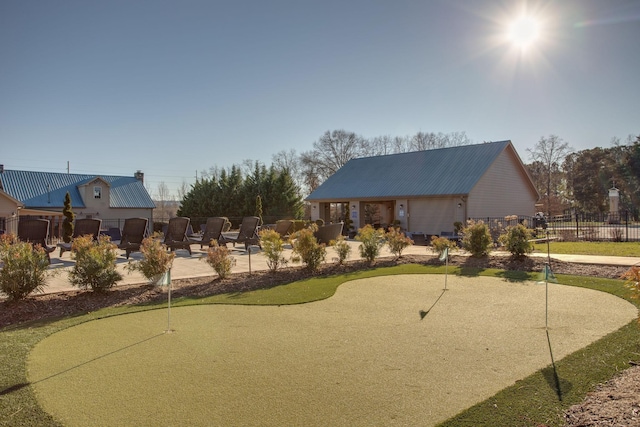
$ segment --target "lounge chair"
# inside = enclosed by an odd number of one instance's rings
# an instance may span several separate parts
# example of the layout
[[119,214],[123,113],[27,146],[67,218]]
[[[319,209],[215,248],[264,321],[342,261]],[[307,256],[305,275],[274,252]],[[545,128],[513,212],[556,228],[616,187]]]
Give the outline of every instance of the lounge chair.
[[50,264],[50,254],[55,250],[55,246],[51,247],[47,245],[47,241],[49,232],[49,220],[44,219],[20,218],[18,224],[18,240],[25,242],[29,242],[33,245],[39,245],[44,249]]
[[293,225],[293,221],[289,220],[280,220],[276,222],[274,229],[280,236],[280,237],[285,238],[289,236]]
[[120,243],[117,247],[125,250],[127,260],[132,252],[140,251],[140,247],[147,231],[148,218],[127,218],[124,223]]
[[341,222],[336,223],[318,227],[318,230],[314,234],[319,243],[328,245],[332,240],[336,240],[342,233],[343,225],[345,225]]
[[168,247],[172,251],[179,249],[184,249],[188,251],[191,256],[192,253],[190,245],[193,243],[188,238],[186,234],[190,224],[190,219],[187,217],[175,217],[170,219],[164,239],[164,245]]
[[240,226],[238,235],[235,239],[231,238],[223,238],[221,242],[225,244],[230,242],[234,244],[239,243],[244,243],[247,251],[250,245],[256,245],[261,248],[258,232],[260,221],[259,217],[251,216],[253,217],[244,217]]
[[202,234],[201,236],[192,236],[188,239],[195,243],[200,243],[201,250],[205,245],[212,246],[214,240],[220,244],[224,243],[224,238],[222,234],[224,227],[228,220],[226,217],[212,217],[208,218]]
[[[91,235],[94,240],[97,242],[100,231],[101,224],[102,220],[94,218],[83,218],[81,219],[76,219],[74,226],[74,231],[72,236],[72,240],[77,237],[87,235]],[[71,251],[72,246],[72,242],[67,243],[59,243],[58,245],[60,248],[60,258],[62,255],[65,251]]]

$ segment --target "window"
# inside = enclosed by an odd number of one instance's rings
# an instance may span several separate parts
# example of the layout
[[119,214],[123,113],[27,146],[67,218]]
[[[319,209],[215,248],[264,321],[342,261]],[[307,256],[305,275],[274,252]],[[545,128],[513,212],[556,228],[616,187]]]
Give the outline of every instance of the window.
[[101,196],[102,190],[101,186],[94,186],[93,191],[95,200],[96,199],[101,199]]

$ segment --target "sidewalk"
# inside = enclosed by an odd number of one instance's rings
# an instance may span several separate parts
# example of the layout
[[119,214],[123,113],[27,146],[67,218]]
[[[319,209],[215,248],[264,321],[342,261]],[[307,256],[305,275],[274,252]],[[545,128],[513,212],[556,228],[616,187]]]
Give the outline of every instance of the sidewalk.
[[[193,254],[190,256],[186,250],[178,250],[171,271],[172,280],[189,278],[213,276],[217,273],[202,259],[206,254],[206,249],[200,250],[199,245],[195,244],[191,246]],[[71,252],[65,252],[60,258],[58,249],[51,256],[51,269],[57,273],[47,279],[47,285],[44,290],[45,293],[52,293],[78,290],[69,283],[68,272],[72,267],[74,262],[71,258]],[[236,261],[236,265],[232,269],[231,273],[268,270],[266,259],[263,253],[257,246],[251,248],[251,254],[247,253],[243,244],[235,248],[229,244],[232,254]],[[565,262],[608,265],[629,266],[640,264],[640,257],[618,257],[579,255],[551,254],[551,258]],[[129,261],[134,262],[142,257],[139,252],[132,253],[128,261],[125,257],[122,250],[117,260],[117,267],[124,278],[117,285],[143,284],[148,282],[139,272],[129,273],[124,268]],[[429,255],[436,256],[431,247],[413,245],[406,249],[402,254]],[[360,259],[358,248],[360,243],[356,241],[347,241],[352,247],[349,260]],[[327,253],[326,262],[335,262],[337,256],[333,248],[327,247]],[[289,245],[285,245],[284,258],[290,259],[292,250]],[[392,255],[385,245],[381,251],[380,257],[387,257]],[[491,256],[508,256],[509,252],[498,251],[492,252]],[[547,257],[547,253],[532,253],[533,257]],[[289,262],[289,266],[301,265]],[[454,254],[465,254],[462,251]]]

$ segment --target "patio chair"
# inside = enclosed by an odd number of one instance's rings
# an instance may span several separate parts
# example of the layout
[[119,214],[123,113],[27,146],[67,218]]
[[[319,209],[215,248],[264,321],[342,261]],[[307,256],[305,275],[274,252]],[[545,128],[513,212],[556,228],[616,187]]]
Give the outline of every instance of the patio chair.
[[258,230],[261,218],[253,216],[251,217],[244,217],[240,226],[239,232],[237,238],[230,238],[224,237],[221,243],[225,244],[230,242],[234,244],[239,243],[245,243],[245,250],[248,250],[250,245],[256,245],[262,248],[260,242],[258,234]]
[[318,230],[314,234],[319,243],[328,245],[332,240],[336,240],[342,233],[343,225],[345,225],[341,222],[336,223],[318,227]]
[[126,258],[128,259],[131,253],[134,252],[140,251],[140,247],[147,230],[148,218],[127,218],[124,223],[120,243],[118,246],[119,249],[124,249],[126,253]]
[[190,245],[193,243],[188,238],[186,234],[190,224],[190,219],[187,217],[172,217],[169,221],[163,244],[169,248],[172,252],[178,249],[183,249],[188,251],[191,256],[192,253]]
[[204,228],[201,236],[195,236],[190,237],[190,241],[196,243],[200,243],[201,250],[205,244],[209,246],[213,246],[212,241],[215,241],[222,245],[224,238],[222,234],[225,225],[229,220],[225,217],[212,217],[208,218]]
[[274,229],[283,239],[289,236],[293,225],[293,221],[289,220],[280,220],[276,222]]
[[51,247],[47,245],[47,241],[49,232],[49,220],[44,219],[20,218],[18,224],[18,239],[24,242],[28,242],[35,246],[35,245],[39,245],[44,249],[50,264],[50,254],[55,250],[55,246]]
[[[91,235],[94,240],[97,242],[100,231],[102,220],[94,218],[84,218],[80,219],[76,219],[74,226],[74,231],[72,236],[72,240],[77,237],[87,235]],[[67,243],[59,243],[58,245],[60,248],[60,258],[62,255],[65,251],[71,251],[72,246],[72,242]]]

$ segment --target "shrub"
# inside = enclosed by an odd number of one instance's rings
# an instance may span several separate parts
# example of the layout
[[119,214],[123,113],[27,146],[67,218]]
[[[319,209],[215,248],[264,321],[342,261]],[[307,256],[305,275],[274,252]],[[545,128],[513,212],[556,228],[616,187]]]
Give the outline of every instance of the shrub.
[[287,264],[287,259],[283,256],[284,248],[284,242],[279,233],[272,229],[266,229],[259,232],[263,252],[266,258],[267,266],[271,272],[276,272],[281,267]]
[[155,281],[158,277],[166,272],[171,268],[175,253],[167,251],[162,245],[159,233],[155,233],[150,237],[143,239],[140,249],[143,259],[139,261],[130,261],[125,268],[130,272],[138,271],[147,279]]
[[18,242],[16,236],[11,234],[0,235],[0,260],[3,265],[0,271],[0,291],[7,295],[10,300],[19,300],[24,298],[32,292],[42,292],[45,285],[49,262],[47,255],[43,248],[38,245],[34,247],[29,243],[23,242]]
[[338,256],[338,264],[342,265],[348,257],[350,253],[351,249],[350,245],[346,241],[344,236],[338,236],[337,240],[332,240],[330,243],[335,250]]
[[101,292],[110,288],[118,281],[122,279],[122,275],[116,270],[117,246],[110,242],[110,236],[100,236],[97,242],[89,235],[77,237],[73,240],[72,249],[72,256],[75,260],[75,264],[69,274],[71,284],[82,289],[86,289],[90,288],[94,291]]
[[518,224],[516,225],[507,227],[506,232],[499,237],[499,240],[512,255],[516,257],[521,257],[532,252],[534,248],[534,244],[530,241],[532,238],[531,232],[522,224]]
[[468,220],[467,227],[463,229],[463,234],[462,245],[464,249],[470,252],[472,256],[477,257],[487,256],[493,244],[493,241],[487,225],[480,221],[477,222]]
[[220,279],[224,279],[229,275],[234,264],[235,259],[230,256],[230,250],[224,245],[220,246],[216,241],[213,241],[213,246],[209,247],[207,251],[207,256],[203,258],[214,270],[218,275]]
[[74,222],[75,215],[72,210],[70,193],[67,192],[64,200],[63,211],[62,211],[64,218],[62,226],[62,234],[63,242],[70,243],[73,235],[74,227]]
[[361,242],[359,247],[360,255],[370,263],[373,263],[375,259],[379,254],[381,249],[385,242],[384,235],[384,230],[375,228],[369,224],[364,227],[359,229],[355,239]]
[[457,251],[458,249],[456,242],[453,241],[444,237],[434,236],[431,237],[431,245],[434,250],[440,255],[448,248],[450,252],[453,251]]
[[610,230],[610,234],[613,242],[622,242],[624,239],[624,233],[622,228],[617,227]]
[[313,232],[318,229],[315,224],[312,224],[310,228],[306,228],[298,231],[292,235],[291,239],[294,256],[292,259],[295,263],[301,261],[306,264],[307,268],[311,270],[316,270],[326,257],[326,249],[324,245],[319,244]]
[[399,227],[392,227],[385,235],[386,242],[390,250],[396,257],[396,258],[400,258],[403,250],[414,243],[413,240],[408,237],[401,231]]
[[620,278],[625,280],[625,286],[632,290],[634,293],[634,298],[640,297],[640,266],[633,266],[623,274]]
[[463,223],[459,221],[457,221],[453,223],[454,227],[454,231],[456,235],[460,235],[462,233],[463,227]]

